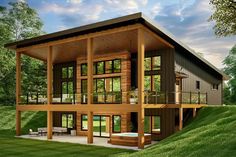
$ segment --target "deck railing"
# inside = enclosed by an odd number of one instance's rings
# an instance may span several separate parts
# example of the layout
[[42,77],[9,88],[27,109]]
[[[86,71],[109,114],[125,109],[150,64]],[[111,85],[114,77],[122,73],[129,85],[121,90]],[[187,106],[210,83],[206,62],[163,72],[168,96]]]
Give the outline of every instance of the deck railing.
[[[144,104],[207,104],[207,93],[195,92],[162,92],[148,91],[144,91]],[[125,92],[119,91],[121,92],[95,92],[91,95],[92,97],[93,104],[137,104],[138,102],[138,98],[137,91],[133,91]],[[87,104],[87,93],[82,93],[80,94],[74,93],[72,94],[53,94],[52,97],[52,103],[55,104]],[[28,93],[30,94],[21,95],[20,105],[21,104],[47,104],[47,94],[33,93]]]

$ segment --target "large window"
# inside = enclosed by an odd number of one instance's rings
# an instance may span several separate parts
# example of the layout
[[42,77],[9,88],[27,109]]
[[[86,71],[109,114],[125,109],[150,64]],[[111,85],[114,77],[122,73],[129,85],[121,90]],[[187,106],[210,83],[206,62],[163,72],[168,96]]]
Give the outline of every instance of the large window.
[[161,81],[160,75],[148,75],[144,77],[144,87],[145,91],[155,91],[160,92],[160,88],[161,84],[160,79]]
[[121,92],[120,94],[121,88],[121,81],[120,77],[112,77],[110,78],[102,78],[94,79],[93,85],[94,93],[94,103],[120,103],[121,101]]
[[161,68],[161,57],[159,56],[155,56],[153,57],[146,57],[144,61],[145,71],[147,71],[160,70]]
[[113,128],[112,132],[117,133],[121,132],[121,116],[117,115],[113,115],[115,116],[112,116],[112,128]]
[[152,133],[156,134],[154,133],[159,134],[161,131],[161,120],[160,116],[145,116],[144,123],[144,132],[147,133]]
[[161,71],[161,57],[159,56],[155,56],[151,57],[146,57],[144,61],[145,76],[144,79],[144,87],[145,91],[155,91],[160,92],[161,82],[160,69]]
[[71,102],[73,101],[74,85],[74,67],[72,66],[66,66],[61,68],[62,72],[61,70],[62,77],[61,75],[61,89],[62,97],[61,95],[62,101],[62,102],[66,103],[67,102]]
[[[106,74],[115,73],[120,73],[121,71],[121,59],[114,59],[116,60],[104,61],[94,62],[93,67],[93,74],[96,75]],[[85,64],[81,64],[81,76],[86,76],[87,74],[87,63],[83,63]]]
[[87,119],[88,121],[88,116],[86,115],[81,115],[81,130],[86,131],[88,130],[88,124]]
[[67,128],[73,128],[74,126],[74,119],[73,114],[65,114],[67,113],[63,114],[62,115],[61,117],[62,127]]

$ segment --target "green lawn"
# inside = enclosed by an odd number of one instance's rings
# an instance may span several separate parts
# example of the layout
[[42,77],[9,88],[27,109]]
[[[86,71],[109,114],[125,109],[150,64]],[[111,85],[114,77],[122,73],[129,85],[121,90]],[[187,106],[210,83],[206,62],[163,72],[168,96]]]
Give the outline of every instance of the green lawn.
[[[90,157],[94,156],[99,157],[114,156],[118,156],[122,154],[132,153],[133,151],[129,150],[109,148],[94,146],[67,143],[53,142],[43,141],[24,139],[16,138],[14,137],[15,133],[14,129],[15,129],[15,107],[8,107],[0,106],[0,157],[15,157],[13,156],[21,157],[25,157],[32,156],[37,157],[48,156],[52,157],[56,156],[57,157],[72,157],[76,156],[83,157]],[[46,112],[22,112],[22,129],[23,133],[27,133],[29,128],[35,129],[39,127],[46,127]]]
[[236,107],[230,106],[225,107],[208,107],[200,110],[197,117],[187,126],[181,131],[162,141],[161,142],[146,149],[129,155],[125,155],[123,156],[134,157],[181,157],[227,157],[236,156]]
[[[228,157],[235,156],[236,152],[236,107],[229,106],[225,107],[208,107],[200,110],[197,117],[187,126],[183,130],[160,142],[144,150],[138,152],[134,152],[130,150],[115,149],[109,148],[76,144],[52,142],[22,139],[15,138],[14,136],[15,122],[14,124],[15,116],[15,111],[13,107],[0,107],[0,157],[17,156],[53,156],[62,157],[79,156],[97,156],[95,157],[104,156],[116,156],[139,157],[167,157],[171,156],[176,157],[219,157]],[[27,132],[28,128],[35,128],[46,125],[46,116],[45,112],[24,112],[22,115],[23,119],[22,126],[24,132]]]

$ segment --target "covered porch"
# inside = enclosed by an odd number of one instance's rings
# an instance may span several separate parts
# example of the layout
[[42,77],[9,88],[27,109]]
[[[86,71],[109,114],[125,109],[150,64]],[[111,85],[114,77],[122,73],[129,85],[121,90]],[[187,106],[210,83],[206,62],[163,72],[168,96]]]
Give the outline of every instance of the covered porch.
[[[165,74],[160,77],[170,84],[160,87],[160,91],[149,94],[144,90],[145,70],[144,61],[146,52],[151,51],[163,50],[164,55],[169,54],[173,57],[174,47],[169,43],[151,31],[141,24],[135,24],[126,26],[76,36],[68,38],[40,43],[35,42],[35,44],[28,46],[23,46],[16,49],[16,100],[16,134],[20,136],[21,122],[21,111],[47,111],[47,139],[53,139],[52,131],[53,125],[53,112],[61,111],[62,112],[82,112],[87,114],[88,118],[88,122],[87,135],[82,139],[86,139],[86,143],[90,144],[96,142],[93,136],[93,116],[97,113],[109,113],[136,112],[138,116],[137,118],[138,126],[138,148],[143,149],[145,144],[144,139],[144,128],[145,108],[175,108],[179,109],[180,121],[180,131],[182,128],[182,120],[181,116],[185,105],[180,102],[176,104],[175,97],[175,92],[174,81],[175,83],[174,60],[161,60],[163,69],[165,69]],[[94,79],[102,76],[94,75],[93,63],[100,57],[112,55],[119,55],[124,52],[129,56],[136,55],[137,75],[135,75],[137,84],[136,85],[137,89],[136,102],[131,105],[128,94],[131,89],[131,83],[124,86],[123,78],[121,78],[121,90],[118,91],[120,99],[119,103],[115,102],[103,103],[96,103],[94,96],[98,101],[108,93],[102,94],[98,91],[94,92]],[[37,96],[36,102],[44,102],[39,105],[34,103],[29,103],[29,98],[23,99],[27,101],[22,103],[21,94],[21,55],[24,54],[43,61],[47,64],[47,91],[46,95],[42,97],[43,101],[39,101]],[[72,101],[66,102],[62,93],[55,93],[55,88],[53,85],[53,77],[57,77],[53,73],[53,69],[55,64],[77,61],[76,67],[79,63],[79,67],[73,74],[75,80],[87,79],[86,92],[81,92],[81,86],[76,83],[73,86],[73,92],[66,95],[72,95]],[[82,60],[87,64],[87,72],[86,76],[79,76],[82,64],[78,62]],[[193,104],[189,103],[187,107],[193,108],[195,114],[195,109],[202,106],[199,95],[197,104]],[[125,76],[122,74],[110,74],[104,73],[103,77],[110,77]],[[127,75],[126,80],[131,81],[131,76]],[[150,82],[154,82],[154,77],[150,77]],[[150,89],[157,88],[153,85],[150,85]],[[190,102],[192,102],[192,94],[190,93]],[[86,100],[86,103],[82,103],[82,100]],[[170,92],[166,92],[167,88],[171,93],[169,97]],[[126,60],[131,59],[128,56]],[[112,60],[112,65],[115,63]],[[68,70],[66,75],[69,75]],[[111,91],[112,94],[116,93]],[[86,95],[84,99],[83,95]],[[67,89],[68,92],[68,84]]]

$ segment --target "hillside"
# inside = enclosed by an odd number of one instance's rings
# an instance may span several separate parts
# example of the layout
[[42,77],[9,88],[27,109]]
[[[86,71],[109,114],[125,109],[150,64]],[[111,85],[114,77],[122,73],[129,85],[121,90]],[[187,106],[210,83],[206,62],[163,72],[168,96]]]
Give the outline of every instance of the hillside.
[[228,157],[236,155],[236,107],[230,106],[225,107],[208,107],[200,110],[197,117],[187,126],[181,131],[151,147],[141,151],[134,153],[130,155],[125,155],[123,156],[136,157],[166,157],[170,156],[179,157],[185,157],[189,156],[194,157],[213,157]]

